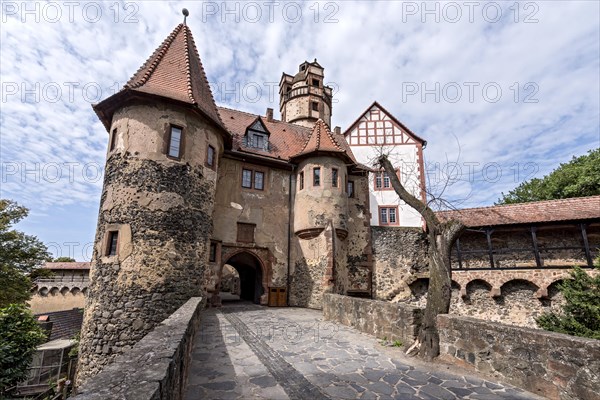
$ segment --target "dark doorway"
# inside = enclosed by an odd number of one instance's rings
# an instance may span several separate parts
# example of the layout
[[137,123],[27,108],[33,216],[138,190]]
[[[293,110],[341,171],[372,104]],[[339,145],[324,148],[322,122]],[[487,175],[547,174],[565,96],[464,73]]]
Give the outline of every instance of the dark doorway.
[[239,275],[240,283],[240,299],[243,300],[251,301],[256,304],[260,304],[260,298],[263,293],[262,276],[262,270],[260,261],[253,255],[247,252],[243,252],[235,255],[225,262],[235,268]]

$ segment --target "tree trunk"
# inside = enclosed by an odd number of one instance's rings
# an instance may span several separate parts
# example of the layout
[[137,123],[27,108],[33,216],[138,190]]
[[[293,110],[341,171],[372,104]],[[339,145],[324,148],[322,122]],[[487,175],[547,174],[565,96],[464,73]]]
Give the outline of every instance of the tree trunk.
[[379,160],[384,169],[389,175],[392,186],[401,199],[420,213],[425,220],[428,232],[429,244],[430,275],[427,302],[416,345],[419,350],[419,356],[426,359],[431,360],[439,355],[439,334],[437,328],[437,315],[449,313],[451,294],[451,269],[450,260],[451,248],[453,244],[466,227],[459,221],[453,220],[444,223],[440,222],[431,208],[406,190],[396,175],[393,166],[384,154]]

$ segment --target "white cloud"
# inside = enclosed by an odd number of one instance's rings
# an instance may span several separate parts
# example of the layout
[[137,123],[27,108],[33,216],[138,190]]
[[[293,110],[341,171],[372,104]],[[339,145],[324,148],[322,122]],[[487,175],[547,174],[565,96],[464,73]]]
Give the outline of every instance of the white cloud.
[[[375,99],[430,143],[424,153],[429,161],[444,164],[446,159],[455,160],[460,150],[460,162],[500,166],[503,176],[495,183],[481,175],[460,183],[451,193],[459,197],[470,194],[466,205],[487,205],[518,184],[526,170],[515,179],[514,166],[539,165],[538,177],[548,172],[558,164],[599,145],[600,43],[599,3],[586,1],[500,2],[504,18],[492,24],[480,13],[484,3],[479,4],[470,23],[466,3],[457,2],[463,15],[458,23],[450,23],[442,12],[439,23],[432,14],[422,14],[423,2],[303,2],[302,18],[294,23],[282,15],[285,6],[293,18],[296,3],[282,3],[274,9],[272,24],[268,19],[268,10],[261,1],[262,22],[250,23],[248,2],[227,3],[229,10],[239,8],[240,23],[234,22],[235,14],[223,14],[222,2],[124,2],[117,16],[113,3],[100,3],[103,11],[98,22],[90,22],[95,5],[90,6],[88,14],[81,14],[85,3],[76,8],[70,21],[65,3],[57,2],[62,8],[62,17],[55,23],[44,20],[43,3],[38,3],[40,21],[36,23],[33,15],[6,8],[9,3],[23,8],[22,2],[3,2],[1,40],[2,109],[0,119],[3,173],[0,196],[14,198],[42,214],[57,207],[97,207],[102,181],[81,178],[84,165],[103,165],[108,136],[89,105],[119,89],[181,20],[181,7],[190,9],[188,20],[210,81],[230,89],[254,82],[264,88],[261,99],[253,104],[216,93],[217,103],[263,114],[267,106],[278,110],[278,95],[270,102],[266,82],[278,82],[283,71],[294,74],[299,63],[316,57],[325,68],[326,80],[338,86],[332,124],[346,127]],[[430,90],[438,84],[449,89],[457,85],[463,89],[461,99],[454,104],[443,96],[437,103],[431,93],[422,101],[421,85]],[[481,89],[487,83],[502,88],[502,95],[496,103],[484,99]],[[53,164],[63,165],[62,179],[50,183],[42,167]],[[38,83],[40,99],[22,92]],[[473,101],[469,101],[467,82],[477,82]],[[406,89],[416,83],[420,93],[407,96]],[[447,3],[426,2],[431,10],[436,4],[441,13]],[[62,91],[57,102],[50,101],[57,85]],[[69,100],[68,81],[78,84]],[[65,163],[80,163],[73,174]],[[523,103],[527,93],[538,103]],[[40,165],[40,178],[35,178],[35,165]],[[524,23],[527,17],[537,19],[538,23]],[[130,13],[136,22],[123,22]],[[520,96],[515,102],[514,93],[518,86]],[[324,23],[327,16],[339,22]],[[217,14],[206,13],[218,6]],[[25,175],[21,162],[30,173]],[[94,96],[97,87],[102,96]],[[515,17],[515,3],[520,11]],[[419,12],[411,14],[414,5]]]

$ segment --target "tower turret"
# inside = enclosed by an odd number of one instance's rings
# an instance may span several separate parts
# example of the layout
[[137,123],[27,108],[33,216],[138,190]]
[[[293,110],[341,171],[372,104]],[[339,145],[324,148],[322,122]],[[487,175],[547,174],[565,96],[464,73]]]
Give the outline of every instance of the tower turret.
[[283,73],[280,82],[280,107],[281,117],[283,121],[293,123],[312,128],[318,119],[322,119],[328,126],[331,124],[332,106],[332,88],[324,85],[324,69],[315,58],[314,62],[310,62],[306,61],[299,66],[299,72],[294,76]]
[[201,295],[205,266],[208,260],[209,241],[212,231],[212,217],[219,156],[231,143],[230,134],[225,130],[216,108],[190,29],[180,23],[119,92],[92,107],[110,134],[91,272],[91,280],[81,335],[78,379],[96,374],[118,354],[130,347],[191,297]]

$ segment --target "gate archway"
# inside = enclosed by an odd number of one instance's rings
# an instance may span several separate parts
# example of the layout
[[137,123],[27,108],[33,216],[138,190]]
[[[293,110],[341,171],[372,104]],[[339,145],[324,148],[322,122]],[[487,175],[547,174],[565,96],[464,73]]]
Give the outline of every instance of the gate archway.
[[221,271],[220,276],[222,276],[222,270],[225,264],[232,266],[238,272],[240,281],[240,299],[254,302],[256,304],[265,304],[266,295],[268,294],[266,269],[262,260],[255,253],[248,251],[240,251],[229,256],[221,266]]

